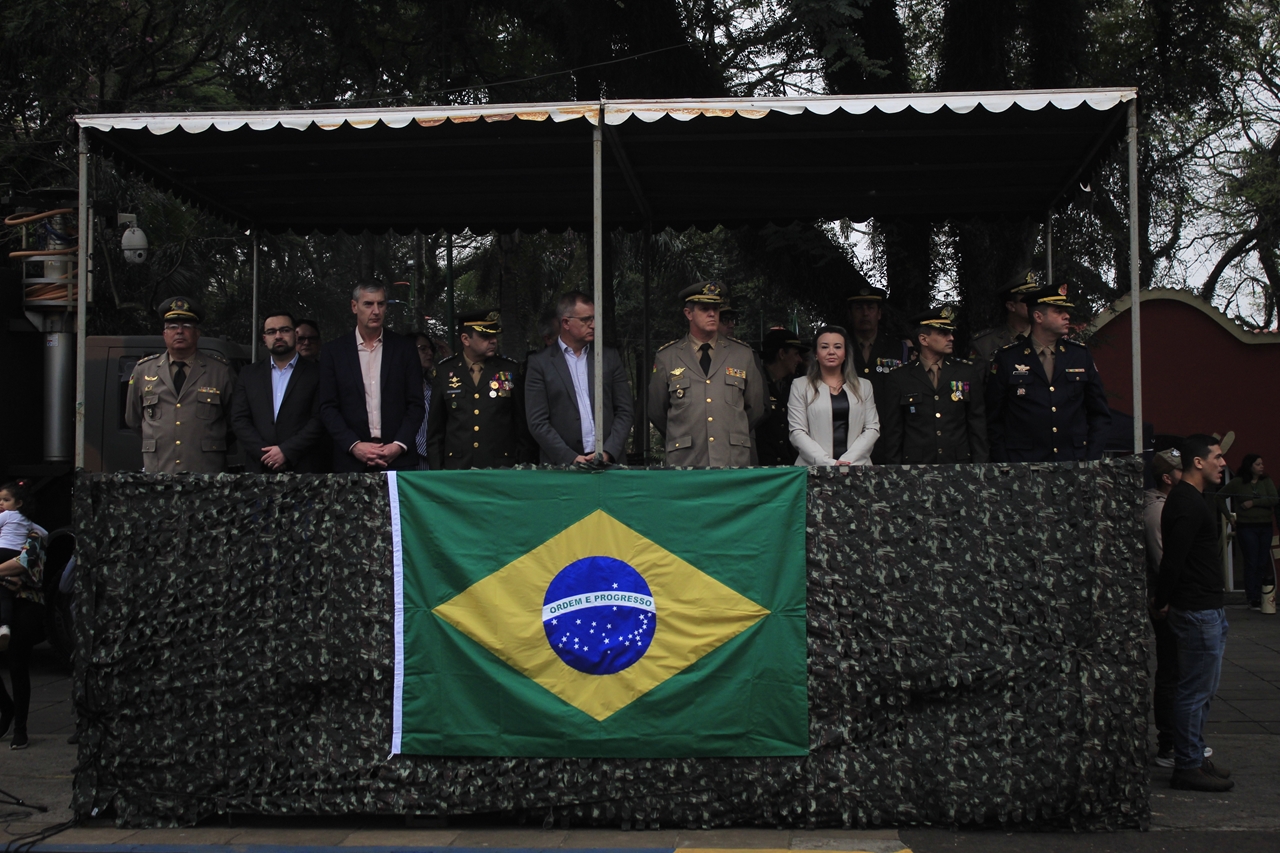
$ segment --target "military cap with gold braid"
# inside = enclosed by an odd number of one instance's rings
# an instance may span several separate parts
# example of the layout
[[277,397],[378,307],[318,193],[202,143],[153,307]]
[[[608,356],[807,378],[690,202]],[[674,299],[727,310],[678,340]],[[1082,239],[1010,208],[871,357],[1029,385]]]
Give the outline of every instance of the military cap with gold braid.
[[910,326],[915,327],[924,326],[944,331],[955,331],[955,324],[956,312],[951,306],[945,305],[918,314],[910,318],[908,322]]
[[683,302],[692,302],[716,304],[727,303],[727,289],[717,282],[713,281],[705,281],[690,285],[679,292],[678,297]]
[[1064,283],[1059,286],[1043,288],[1029,292],[1023,295],[1023,302],[1030,307],[1038,305],[1056,306],[1062,308],[1075,308],[1074,304],[1068,300],[1068,285]]
[[497,311],[487,311],[483,310],[458,315],[459,333],[478,333],[492,335],[501,334],[501,325],[500,316]]
[[1017,301],[1025,294],[1041,289],[1044,275],[1038,271],[1028,270],[1025,274],[1017,277],[997,293],[1002,301]]
[[883,302],[887,297],[887,291],[881,288],[869,285],[860,288],[852,295],[848,297],[848,302],[874,301]]
[[184,296],[174,296],[160,303],[157,311],[163,321],[185,321],[199,323],[202,319],[202,313],[194,301]]

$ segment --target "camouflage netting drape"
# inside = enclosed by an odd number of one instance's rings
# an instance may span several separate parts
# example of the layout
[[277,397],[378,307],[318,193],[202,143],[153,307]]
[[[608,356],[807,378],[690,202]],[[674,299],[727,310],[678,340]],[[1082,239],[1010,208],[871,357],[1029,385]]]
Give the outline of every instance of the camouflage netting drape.
[[811,754],[806,759],[584,760],[389,757],[393,677],[392,568],[386,483],[380,476],[82,475],[75,490],[80,555],[75,696],[83,730],[72,802],[77,815],[112,814],[124,826],[183,825],[213,814],[409,813],[435,815],[502,813],[506,818],[634,827],[756,825],[793,827],[996,823],[1093,829],[1141,826],[1147,821],[1147,681],[1139,469],[1132,461],[1081,464],[878,467],[811,473],[808,500],[808,634]]

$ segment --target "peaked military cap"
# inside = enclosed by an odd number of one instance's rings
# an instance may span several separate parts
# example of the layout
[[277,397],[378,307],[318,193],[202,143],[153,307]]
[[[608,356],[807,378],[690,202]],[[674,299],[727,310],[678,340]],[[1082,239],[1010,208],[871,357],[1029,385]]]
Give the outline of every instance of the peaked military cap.
[[847,298],[849,302],[861,302],[872,301],[883,302],[887,297],[887,291],[881,288],[870,285],[864,285]]
[[678,295],[680,300],[684,302],[694,302],[714,304],[727,303],[727,289],[717,282],[713,281],[706,281],[693,284],[681,290]]
[[1001,301],[1007,301],[1016,300],[1023,295],[1043,288],[1044,274],[1039,271],[1029,270],[1014,279],[998,292]]
[[1042,288],[1028,292],[1023,295],[1023,300],[1028,306],[1043,305],[1057,306],[1063,308],[1075,308],[1074,304],[1068,300],[1068,285],[1064,283],[1060,285]]
[[908,322],[910,326],[926,326],[945,331],[955,331],[955,323],[956,313],[953,307],[946,305],[934,308],[911,317]]
[[478,333],[492,335],[498,335],[501,331],[500,314],[496,311],[487,311],[483,310],[463,314],[458,316],[459,331],[463,333]]
[[186,321],[198,323],[202,321],[202,312],[194,301],[184,296],[174,296],[160,303],[158,313],[163,321]]
[[776,352],[786,347],[795,348],[802,354],[809,351],[810,347],[804,344],[796,333],[784,328],[772,328],[765,335],[762,342],[762,349],[764,353]]

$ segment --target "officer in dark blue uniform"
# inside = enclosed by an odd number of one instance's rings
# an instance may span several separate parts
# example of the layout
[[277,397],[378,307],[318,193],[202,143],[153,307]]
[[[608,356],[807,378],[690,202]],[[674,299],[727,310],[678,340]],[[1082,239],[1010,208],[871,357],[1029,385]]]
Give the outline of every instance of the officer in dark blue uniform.
[[1007,345],[994,353],[986,393],[987,421],[992,461],[1005,462],[1081,461],[1101,458],[1110,417],[1103,387],[1090,353],[1084,345],[1066,338],[1070,325],[1070,309],[1075,306],[1068,301],[1066,284],[1024,294],[1032,327],[1027,338]]

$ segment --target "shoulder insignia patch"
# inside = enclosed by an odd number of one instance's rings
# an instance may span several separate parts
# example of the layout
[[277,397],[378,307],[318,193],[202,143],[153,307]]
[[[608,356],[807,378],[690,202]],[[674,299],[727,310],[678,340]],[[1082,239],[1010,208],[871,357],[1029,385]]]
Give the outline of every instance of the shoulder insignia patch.
[[657,352],[660,352],[673,345],[679,342],[680,338],[669,342],[665,344],[658,348]]
[[229,361],[220,353],[210,350],[203,350],[199,352],[205,356],[210,358],[224,365],[229,365]]
[[1087,348],[1086,344],[1076,340],[1068,338],[1062,338],[1060,342],[1070,345],[1072,345],[1083,348]]
[[159,359],[164,353],[155,353],[157,354],[148,355],[140,358],[137,364],[142,364],[154,360]]

